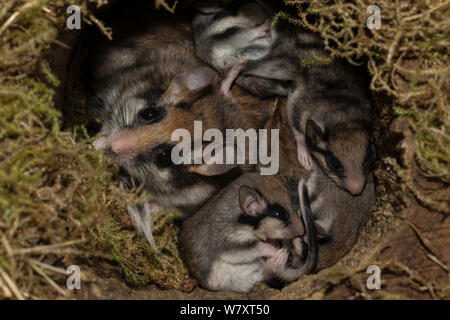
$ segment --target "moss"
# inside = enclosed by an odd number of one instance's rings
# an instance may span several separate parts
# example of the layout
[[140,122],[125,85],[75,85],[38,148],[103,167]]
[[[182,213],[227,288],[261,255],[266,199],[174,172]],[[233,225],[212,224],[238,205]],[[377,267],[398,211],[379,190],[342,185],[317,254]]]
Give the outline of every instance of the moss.
[[323,56],[316,56],[314,53],[314,57],[310,58],[311,59],[306,59],[301,62],[301,67],[303,68],[307,68],[311,66],[311,65],[324,64],[330,64],[333,60],[332,58]]
[[343,279],[348,278],[349,275],[344,273],[336,272],[329,272],[331,273],[327,273],[323,276],[329,279],[339,280]]
[[154,218],[154,234],[156,243],[161,252],[157,253],[151,248],[145,239],[137,237],[130,220],[125,212],[118,211],[110,214],[104,223],[96,225],[91,231],[92,244],[95,244],[96,248],[103,252],[109,253],[113,256],[113,260],[121,267],[124,273],[125,279],[130,285],[139,286],[152,283],[166,289],[179,288],[180,283],[187,277],[187,271],[179,258],[177,247],[177,231],[172,222],[173,218],[177,216],[177,213],[165,215],[161,215]]
[[175,214],[157,218],[156,240],[160,246],[162,253],[156,255],[143,239],[137,237],[129,221],[124,223],[126,203],[133,195],[124,196],[117,187],[116,168],[102,154],[92,150],[84,128],[76,128],[71,132],[61,131],[62,115],[53,105],[54,89],[60,82],[52,73],[47,62],[40,58],[55,40],[59,28],[64,25],[65,9],[70,4],[79,4],[85,11],[88,4],[98,1],[44,1],[28,2],[8,0],[0,12],[0,28],[15,12],[19,13],[10,27],[4,29],[0,42],[0,236],[0,267],[18,288],[19,294],[11,297],[53,297],[58,294],[44,278],[34,272],[29,259],[44,261],[58,255],[58,267],[64,268],[80,258],[100,255],[118,263],[121,267],[128,282],[135,285],[154,283],[164,288],[175,288],[188,275],[178,256],[176,245],[176,230],[171,219]]

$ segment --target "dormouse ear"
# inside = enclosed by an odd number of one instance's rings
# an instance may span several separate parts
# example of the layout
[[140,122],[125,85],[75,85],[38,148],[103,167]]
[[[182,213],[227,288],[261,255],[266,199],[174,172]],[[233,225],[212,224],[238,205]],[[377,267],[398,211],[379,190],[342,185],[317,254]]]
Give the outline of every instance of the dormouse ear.
[[201,67],[189,71],[178,74],[171,82],[167,90],[163,93],[162,98],[165,102],[176,104],[182,101],[188,103],[193,103],[206,94],[207,88],[214,82],[215,73],[212,69],[205,67]]
[[[191,172],[206,176],[214,176],[224,174],[236,167],[237,165],[236,156],[237,158],[237,152],[234,146],[227,145],[222,141],[217,141],[208,146],[209,150],[214,150],[214,156],[209,152],[202,152],[202,159],[196,159],[201,160],[202,164],[189,166],[188,169]],[[229,164],[226,163],[226,155],[232,151],[235,159]]]
[[264,212],[267,210],[267,203],[265,199],[257,192],[257,190],[246,185],[242,185],[239,190],[239,199],[240,205],[243,211],[248,215],[255,216]]
[[305,135],[305,139],[308,147],[312,146],[317,147],[322,141],[323,143],[323,132],[322,130],[317,123],[312,120],[308,120],[306,124]]

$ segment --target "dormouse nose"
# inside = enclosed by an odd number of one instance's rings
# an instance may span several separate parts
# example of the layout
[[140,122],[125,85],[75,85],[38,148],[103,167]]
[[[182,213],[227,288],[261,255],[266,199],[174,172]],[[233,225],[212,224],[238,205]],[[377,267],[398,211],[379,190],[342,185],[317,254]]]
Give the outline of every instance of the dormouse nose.
[[343,187],[347,190],[353,195],[357,195],[361,194],[364,188],[366,181],[365,177],[360,176],[362,177],[348,177],[344,179],[343,180]]
[[292,227],[293,237],[298,237],[303,236],[305,232],[305,228],[303,223],[301,219],[296,217],[296,219],[293,219],[292,223]]
[[136,142],[134,138],[130,134],[124,133],[120,133],[112,140],[111,145],[111,151],[116,154],[121,154],[133,152],[136,148]]

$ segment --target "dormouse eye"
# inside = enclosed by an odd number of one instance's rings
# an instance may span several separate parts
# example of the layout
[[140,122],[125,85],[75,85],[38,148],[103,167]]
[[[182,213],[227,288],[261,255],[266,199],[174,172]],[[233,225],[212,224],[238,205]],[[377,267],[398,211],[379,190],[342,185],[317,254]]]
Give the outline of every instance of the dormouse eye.
[[171,154],[171,150],[166,149],[159,152],[156,157],[157,165],[160,167],[164,168],[169,167],[172,163]]
[[271,216],[278,219],[285,221],[289,219],[289,216],[285,209],[281,206],[277,204],[272,204],[274,205],[270,205],[269,209],[270,215]]
[[163,113],[163,109],[159,108],[151,107],[147,107],[149,108],[142,109],[138,114],[139,121],[144,124],[148,124],[156,122],[162,119]]
[[325,158],[327,166],[332,170],[337,172],[341,172],[343,171],[343,167],[340,161],[333,155],[329,153],[328,153]]

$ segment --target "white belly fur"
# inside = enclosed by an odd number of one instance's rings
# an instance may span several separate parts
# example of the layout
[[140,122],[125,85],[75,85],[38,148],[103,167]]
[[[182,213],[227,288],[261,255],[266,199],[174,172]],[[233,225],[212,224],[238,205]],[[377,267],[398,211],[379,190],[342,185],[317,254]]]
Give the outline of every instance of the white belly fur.
[[231,264],[218,259],[213,265],[207,281],[207,288],[214,290],[226,290],[238,292],[249,292],[253,287],[255,283],[264,280],[264,274],[261,262],[257,261],[247,264]]

